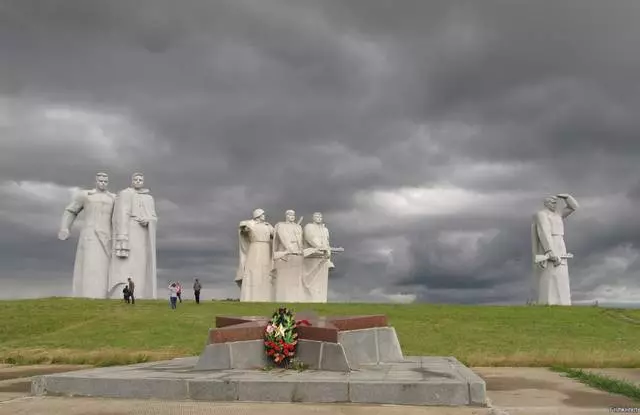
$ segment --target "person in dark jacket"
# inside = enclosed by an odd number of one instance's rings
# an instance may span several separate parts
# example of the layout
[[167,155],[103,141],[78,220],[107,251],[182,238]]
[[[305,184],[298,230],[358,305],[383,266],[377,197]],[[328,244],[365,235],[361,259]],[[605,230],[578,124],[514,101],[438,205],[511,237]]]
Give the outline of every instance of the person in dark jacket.
[[128,287],[129,293],[131,300],[131,304],[135,304],[135,296],[134,294],[135,284],[130,276],[128,279]]
[[199,304],[200,302],[200,293],[202,286],[198,278],[195,278],[195,279],[193,287],[195,299],[196,303]]

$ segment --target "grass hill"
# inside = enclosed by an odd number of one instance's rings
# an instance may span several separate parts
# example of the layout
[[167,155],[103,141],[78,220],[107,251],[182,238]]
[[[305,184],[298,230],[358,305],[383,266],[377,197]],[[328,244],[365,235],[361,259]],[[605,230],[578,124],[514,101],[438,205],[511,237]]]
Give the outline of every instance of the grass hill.
[[[484,306],[329,303],[308,305],[298,304],[290,305],[294,311],[313,310],[322,315],[341,315],[386,314],[396,330],[405,355],[430,355],[453,356],[471,366],[555,366],[578,367],[640,367],[640,310],[610,309],[594,307]],[[278,304],[208,301],[198,305],[191,301],[180,303],[177,310],[171,310],[165,300],[140,300],[133,306],[117,300],[99,300],[52,298],[48,299],[0,301],[0,362],[22,364],[45,363],[65,363],[102,365],[125,364],[199,354],[204,346],[208,329],[213,326],[215,315],[271,315]]]

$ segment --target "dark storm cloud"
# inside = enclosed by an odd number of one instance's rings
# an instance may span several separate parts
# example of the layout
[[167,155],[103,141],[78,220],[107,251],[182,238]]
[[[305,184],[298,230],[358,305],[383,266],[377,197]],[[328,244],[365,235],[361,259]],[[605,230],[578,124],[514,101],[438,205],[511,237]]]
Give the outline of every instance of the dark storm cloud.
[[[142,170],[157,201],[160,218],[158,238],[160,279],[200,275],[209,284],[234,294],[233,272],[237,262],[236,224],[258,206],[267,210],[271,222],[279,221],[290,207],[308,220],[314,210],[323,210],[335,243],[347,249],[337,257],[331,285],[335,298],[380,299],[409,289],[421,300],[462,302],[521,301],[528,295],[530,219],[546,194],[569,191],[585,204],[567,225],[569,247],[575,254],[572,281],[577,297],[608,283],[599,266],[614,256],[627,267],[616,282],[637,290],[634,280],[640,220],[632,204],[638,200],[640,151],[638,133],[640,58],[634,51],[639,35],[640,5],[634,1],[449,1],[445,2],[360,0],[350,1],[325,0],[141,1],[24,1],[0,1],[0,175],[5,182],[0,198],[0,276],[14,282],[17,275],[42,282],[47,269],[63,285],[71,272],[76,239],[58,242],[54,235],[71,186],[90,187],[96,170],[108,170],[114,192],[127,185],[133,171]],[[425,198],[389,201],[390,196],[415,187],[444,189]],[[446,192],[451,187],[465,190],[465,197]],[[444,198],[448,208],[434,209]]]

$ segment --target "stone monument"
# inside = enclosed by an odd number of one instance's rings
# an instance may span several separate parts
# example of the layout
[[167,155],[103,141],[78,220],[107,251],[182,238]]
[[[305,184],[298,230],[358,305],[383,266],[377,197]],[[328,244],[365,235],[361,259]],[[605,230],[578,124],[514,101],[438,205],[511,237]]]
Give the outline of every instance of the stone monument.
[[313,302],[326,303],[327,299],[329,270],[334,268],[334,264],[331,260],[332,252],[343,252],[342,248],[331,248],[329,231],[323,221],[323,216],[321,212],[315,212],[313,215],[313,222],[306,224],[303,231],[304,247],[304,265],[302,281],[302,288],[303,298],[299,301],[312,303]]
[[[349,372],[360,369],[364,365],[405,362],[395,328],[389,326],[386,315],[333,316],[320,316],[312,311],[295,314],[295,321],[304,320],[308,325],[299,324],[297,328],[298,340],[297,359],[306,365],[308,369],[341,372]],[[270,364],[264,352],[263,337],[269,318],[257,316],[216,316],[216,327],[210,329],[206,345],[195,366],[195,370],[260,369]],[[236,355],[235,359],[228,358]]]
[[271,274],[272,268],[272,241],[274,229],[265,219],[265,213],[263,209],[254,209],[252,219],[240,222],[238,230],[239,242],[239,264],[235,279],[241,290],[240,301],[247,302],[273,302],[273,283]]
[[288,209],[285,213],[285,221],[277,223],[274,228],[273,251],[273,269],[272,273],[274,278],[275,292],[275,301],[280,302],[300,302],[304,297],[302,287],[303,268],[304,264],[303,247],[303,233],[301,225],[295,222],[295,211]]
[[69,238],[70,228],[81,211],[85,212],[84,223],[79,237],[73,274],[72,293],[73,297],[107,298],[108,286],[108,273],[111,256],[112,216],[114,208],[115,195],[107,190],[108,184],[108,174],[100,172],[96,174],[96,187],[91,190],[81,190],[75,194],[70,204],[65,208],[62,219],[58,236],[61,241]]
[[[563,220],[573,213],[579,207],[577,202],[570,194],[559,194],[544,199],[545,208],[534,215],[531,229],[534,273],[534,285],[537,292],[537,303],[548,305],[571,305],[570,283],[567,260],[574,256],[567,252],[564,239],[564,225]],[[558,199],[565,200],[565,205],[559,213],[557,204]]]
[[[270,317],[250,316],[217,316],[207,336],[207,343],[200,355],[167,361],[89,369],[34,377],[31,390],[34,395],[79,396],[191,401],[228,402],[347,403],[440,406],[488,406],[485,381],[453,357],[425,356],[404,356],[397,334],[384,315],[346,316],[319,316],[312,313],[296,313],[298,341],[295,359],[309,370],[264,369],[272,364],[265,351],[264,336]],[[481,411],[462,411],[466,413],[485,413]]]
[[110,275],[110,287],[126,281],[130,277],[135,284],[135,298],[157,299],[156,246],[156,234],[157,218],[154,199],[151,195],[149,189],[144,188],[144,174],[135,172],[132,177],[131,187],[123,190],[117,196],[114,209],[113,222],[114,244]]

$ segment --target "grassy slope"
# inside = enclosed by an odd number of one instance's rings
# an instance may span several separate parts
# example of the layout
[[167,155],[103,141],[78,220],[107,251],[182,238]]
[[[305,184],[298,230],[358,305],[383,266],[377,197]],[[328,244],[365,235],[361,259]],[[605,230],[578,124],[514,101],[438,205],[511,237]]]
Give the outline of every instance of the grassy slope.
[[[465,306],[413,304],[409,305],[379,304],[341,304],[307,305],[296,304],[294,309],[299,311],[311,309],[326,315],[386,314],[397,331],[405,355],[439,355],[454,356],[471,366],[549,366],[584,367],[640,367],[640,310],[615,310],[590,307],[533,307]],[[0,361],[21,363],[56,362],[99,364],[118,364],[200,354],[215,315],[270,315],[277,305],[210,301],[197,305],[190,301],[180,304],[176,311],[170,310],[166,301],[140,301],[133,307],[114,300],[88,300],[59,298],[21,301],[0,301]]]

